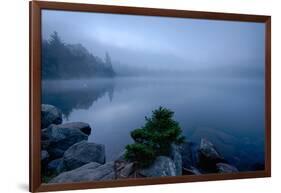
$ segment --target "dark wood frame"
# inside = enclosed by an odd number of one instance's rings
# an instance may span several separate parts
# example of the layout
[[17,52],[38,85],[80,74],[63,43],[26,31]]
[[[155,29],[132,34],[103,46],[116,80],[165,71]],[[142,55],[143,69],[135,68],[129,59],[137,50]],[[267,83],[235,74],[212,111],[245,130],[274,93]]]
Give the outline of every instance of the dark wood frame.
[[[87,4],[31,1],[30,4],[30,167],[30,192],[45,191],[72,190],[79,189],[98,188],[123,186],[146,185],[172,183],[192,182],[199,181],[222,180],[248,178],[271,177],[271,16],[220,13],[176,10],[164,9],[140,8],[132,7],[110,6]],[[138,179],[131,179],[96,182],[86,182],[63,184],[43,184],[41,181],[41,170],[40,157],[41,151],[40,147],[41,131],[40,127],[41,97],[41,75],[40,71],[41,65],[41,9],[67,10],[70,11],[94,12],[139,15],[156,16],[170,17],[189,18],[204,19],[254,22],[265,23],[266,27],[265,40],[266,38],[265,47],[265,134],[265,171],[243,172],[232,174],[210,174],[195,176],[186,176]]]

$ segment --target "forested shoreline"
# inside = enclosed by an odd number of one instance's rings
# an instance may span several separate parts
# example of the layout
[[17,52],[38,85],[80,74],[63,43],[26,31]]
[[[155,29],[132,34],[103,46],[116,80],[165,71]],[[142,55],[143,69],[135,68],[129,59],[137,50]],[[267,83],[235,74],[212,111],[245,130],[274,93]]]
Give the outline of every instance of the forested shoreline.
[[75,79],[84,78],[107,77],[114,77],[116,73],[113,68],[110,55],[106,51],[104,60],[103,59],[90,53],[83,45],[79,44],[68,44],[62,41],[57,32],[53,32],[48,40],[43,40],[42,45],[42,80],[53,79]]

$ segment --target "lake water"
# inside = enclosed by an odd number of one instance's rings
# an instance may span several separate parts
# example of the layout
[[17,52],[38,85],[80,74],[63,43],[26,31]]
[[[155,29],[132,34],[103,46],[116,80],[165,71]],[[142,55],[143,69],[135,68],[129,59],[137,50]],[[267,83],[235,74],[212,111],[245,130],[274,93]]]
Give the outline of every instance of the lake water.
[[179,122],[187,139],[198,144],[201,138],[205,137],[212,141],[228,160],[232,163],[236,164],[240,170],[250,170],[254,164],[263,164],[264,156],[264,84],[262,80],[246,79],[199,79],[201,80],[182,78],[121,78],[88,80],[66,81],[43,81],[42,86],[42,103],[51,104],[56,106],[62,110],[64,117],[64,122],[82,121],[90,124],[93,129],[88,141],[104,144],[106,149],[106,156],[107,161],[114,159],[119,153],[123,151],[126,145],[133,142],[130,136],[130,131],[140,127],[145,124],[144,117],[151,115],[151,111],[160,106],[168,108],[175,112],[174,118]]

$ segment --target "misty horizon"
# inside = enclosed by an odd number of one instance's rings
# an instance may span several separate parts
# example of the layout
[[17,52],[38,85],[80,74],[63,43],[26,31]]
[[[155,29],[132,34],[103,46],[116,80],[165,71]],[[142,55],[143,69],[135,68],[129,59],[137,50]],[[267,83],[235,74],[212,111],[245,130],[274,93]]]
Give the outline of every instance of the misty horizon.
[[216,21],[212,20],[194,19],[188,19],[165,17],[138,16],[111,14],[43,10],[42,15],[42,37],[46,41],[54,31],[57,31],[63,42],[67,44],[82,44],[90,53],[103,59],[107,51],[112,58],[112,65],[119,75],[131,73],[132,75],[149,74],[155,75],[160,74],[199,76],[234,77],[254,77],[263,78],[264,73],[264,24],[249,22]]

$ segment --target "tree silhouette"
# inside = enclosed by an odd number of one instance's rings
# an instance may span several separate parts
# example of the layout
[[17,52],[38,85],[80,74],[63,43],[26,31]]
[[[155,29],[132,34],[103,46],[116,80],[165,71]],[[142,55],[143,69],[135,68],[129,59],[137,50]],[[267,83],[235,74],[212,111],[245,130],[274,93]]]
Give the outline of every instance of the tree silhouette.
[[105,62],[107,65],[107,66],[111,67],[112,65],[110,55],[109,56],[108,52],[106,52],[105,57]]
[[50,36],[49,40],[43,40],[42,45],[42,79],[71,79],[84,78],[107,77],[112,77],[116,75],[112,67],[112,62],[110,57],[107,52],[105,62],[98,57],[90,53],[83,45],[79,44],[67,44],[63,42],[55,30]]
[[153,162],[156,156],[169,154],[170,150],[172,144],[182,144],[185,140],[184,136],[182,136],[182,131],[180,127],[178,122],[173,119],[174,112],[166,108],[160,107],[158,109],[154,110],[151,118],[145,117],[146,122],[144,126],[131,132],[131,137],[134,139],[135,143],[126,146],[126,153],[125,155],[126,159],[137,163],[140,167],[144,167],[148,165]]

